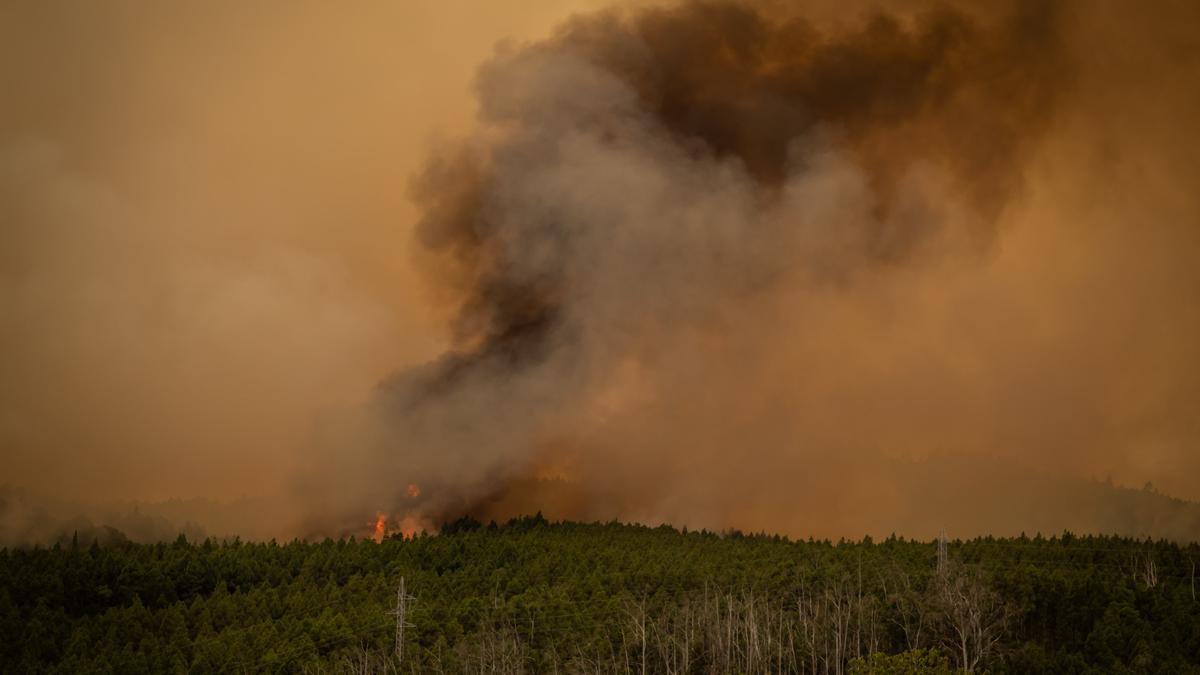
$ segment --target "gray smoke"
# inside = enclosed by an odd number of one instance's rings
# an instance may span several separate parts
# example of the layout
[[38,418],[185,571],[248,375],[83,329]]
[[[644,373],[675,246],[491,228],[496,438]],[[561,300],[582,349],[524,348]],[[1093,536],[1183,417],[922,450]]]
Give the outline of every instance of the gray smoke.
[[[1007,466],[1010,477],[1114,475],[1122,482],[1175,475],[1174,491],[1193,496],[1197,481],[1178,477],[1196,465],[1197,422],[1182,401],[1197,403],[1197,311],[1180,290],[1194,285],[1196,201],[1181,188],[1194,174],[1194,160],[1173,154],[1144,126],[1184,120],[1182,109],[1196,111],[1194,37],[1159,34],[1166,22],[1196,18],[1189,7],[1121,8],[1122,22],[1091,19],[1074,3],[1025,2],[861,13],[839,23],[808,19],[803,3],[691,2],[576,17],[545,42],[502,48],[479,72],[480,131],[433,156],[414,184],[423,265],[443,301],[456,307],[453,349],[438,360],[387,379],[354,440],[342,440],[335,468],[313,483],[329,489],[314,518],[357,522],[374,510],[434,522],[459,513],[500,514],[543,508],[561,516],[630,519],[823,535],[936,528],[911,473],[935,475],[956,512],[973,514],[972,496]],[[1154,178],[1115,183],[1130,167],[1096,164],[1092,154],[1136,152],[1160,171]],[[1135,93],[1143,98],[1095,107],[1108,88]],[[1092,52],[1116,34],[1124,37],[1122,54]],[[1133,115],[1142,134],[1110,135]],[[1143,76],[1132,63],[1171,63]],[[1128,249],[1144,257],[1124,267]]]

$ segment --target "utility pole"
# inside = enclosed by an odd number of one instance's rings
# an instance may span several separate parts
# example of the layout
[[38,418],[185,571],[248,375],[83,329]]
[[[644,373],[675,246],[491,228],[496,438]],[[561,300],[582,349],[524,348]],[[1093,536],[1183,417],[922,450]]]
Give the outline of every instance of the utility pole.
[[405,627],[416,627],[407,621],[406,615],[411,603],[416,601],[415,596],[407,594],[405,587],[405,580],[402,576],[397,592],[395,608],[388,613],[396,617],[395,652],[398,668],[402,663],[404,636]]

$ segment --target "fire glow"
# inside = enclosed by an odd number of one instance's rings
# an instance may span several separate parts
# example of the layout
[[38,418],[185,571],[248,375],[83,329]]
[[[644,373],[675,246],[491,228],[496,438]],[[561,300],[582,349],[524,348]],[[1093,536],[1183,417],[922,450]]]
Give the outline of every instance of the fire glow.
[[411,539],[423,532],[429,531],[423,519],[411,514],[393,519],[394,527],[388,527],[388,515],[379,512],[373,526],[373,531],[371,537],[376,543],[380,543],[385,538],[390,535],[399,534],[404,539]]
[[386,536],[387,530],[387,516],[383,513],[379,511],[374,526],[374,531],[372,537],[377,544]]
[[[389,517],[384,511],[377,511],[373,527],[372,538],[377,544],[390,534],[398,533],[405,539],[411,539],[420,533],[429,530],[422,519],[410,513],[400,517],[393,517],[394,527],[389,529]],[[408,484],[405,491],[408,499],[417,499],[421,494],[421,488],[416,484]]]

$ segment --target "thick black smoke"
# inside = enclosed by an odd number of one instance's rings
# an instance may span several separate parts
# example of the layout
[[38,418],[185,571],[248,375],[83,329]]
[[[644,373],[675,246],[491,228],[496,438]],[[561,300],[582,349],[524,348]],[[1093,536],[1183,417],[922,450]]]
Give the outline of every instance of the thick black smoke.
[[[675,5],[576,17],[545,42],[503,48],[479,73],[480,132],[460,145],[436,154],[414,184],[423,264],[443,300],[455,306],[454,348],[437,362],[389,378],[376,397],[373,429],[342,469],[365,505],[435,521],[450,514],[552,506],[562,515],[808,531],[866,527],[867,516],[815,524],[850,501],[887,512],[916,499],[889,466],[932,454],[1001,457],[1015,466],[1078,474],[1114,463],[1142,441],[1133,422],[1105,438],[1105,451],[1081,451],[1094,432],[1075,420],[1108,404],[1094,390],[1052,394],[1064,417],[1027,415],[1023,406],[1040,399],[1025,374],[1054,361],[1066,345],[1026,338],[1009,319],[1067,313],[1072,329],[1090,335],[1090,317],[1029,294],[1020,282],[1063,266],[1044,263],[1041,249],[1024,254],[1036,271],[1013,271],[1005,244],[1009,227],[1030,238],[1063,215],[1082,218],[1043,194],[1071,184],[1031,186],[1030,171],[1045,172],[1054,128],[1086,137],[1095,130],[1075,87],[1090,65],[1079,56],[1079,8],[1052,2],[987,3],[977,7],[930,6],[902,12],[863,11],[838,22],[810,20],[802,3],[688,2]],[[1079,384],[1101,376],[1086,361],[1079,371],[1056,374]],[[420,498],[405,496],[409,482],[422,486]]]
[[[453,378],[466,360],[518,360],[526,351],[540,352],[546,332],[553,328],[573,270],[566,268],[577,225],[563,220],[570,214],[521,214],[527,221],[514,225],[501,195],[506,179],[495,174],[525,153],[551,152],[567,134],[590,134],[614,147],[629,140],[631,126],[654,136],[691,162],[727,163],[745,174],[765,207],[829,145],[846,150],[864,171],[873,203],[873,229],[865,234],[863,255],[884,260],[898,259],[932,227],[927,214],[905,214],[901,185],[917,166],[930,165],[944,171],[969,198],[983,225],[990,225],[1021,182],[1024,151],[1037,142],[1053,113],[1055,93],[1069,84],[1058,40],[1057,3],[1019,2],[990,22],[944,6],[903,17],[876,12],[845,31],[822,31],[800,16],[769,14],[748,3],[694,2],[627,15],[612,13],[575,19],[553,40],[500,56],[481,73],[481,120],[503,136],[481,152],[438,156],[415,185],[415,197],[426,211],[419,227],[421,240],[462,297],[457,331],[467,355],[448,360],[445,376]],[[611,99],[573,98],[572,72],[613,87]],[[770,240],[786,233],[749,230],[742,236]],[[523,259],[532,248],[540,258],[530,271]]]

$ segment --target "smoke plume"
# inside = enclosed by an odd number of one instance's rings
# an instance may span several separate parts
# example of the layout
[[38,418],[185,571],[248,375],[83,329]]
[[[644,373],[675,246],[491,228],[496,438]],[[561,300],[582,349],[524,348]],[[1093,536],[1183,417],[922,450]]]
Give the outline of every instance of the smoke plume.
[[[554,515],[831,535],[902,531],[926,535],[950,519],[966,530],[1113,526],[1100,517],[1072,515],[1078,483],[1105,475],[1131,485],[1150,479],[1176,494],[1197,497],[1198,314],[1197,309],[1195,155],[1197,56],[1193,7],[1119,8],[1109,17],[1072,3],[1022,2],[834,13],[803,3],[704,2],[603,11],[574,18],[541,42],[502,46],[478,73],[479,132],[440,148],[413,182],[421,265],[442,304],[454,308],[452,349],[432,363],[398,372],[379,387],[365,431],[319,481],[330,493],[314,510],[328,517],[356,495],[350,508],[414,514],[430,523],[465,512],[486,518],[542,508]],[[1012,505],[1031,503],[1060,517],[1036,518]]]
[[191,532],[261,538],[372,532],[377,522],[407,530],[466,514],[485,519],[524,513],[826,536],[1084,530],[1197,537],[1200,495],[1200,133],[1200,8],[1193,2],[767,0],[559,0],[417,3],[363,0],[350,9],[313,3],[0,2],[0,545],[112,534],[152,540],[192,522]]

